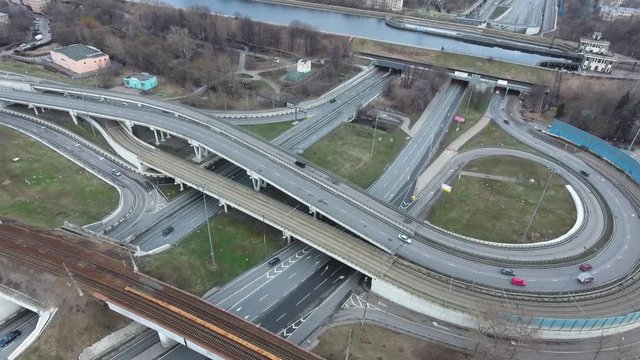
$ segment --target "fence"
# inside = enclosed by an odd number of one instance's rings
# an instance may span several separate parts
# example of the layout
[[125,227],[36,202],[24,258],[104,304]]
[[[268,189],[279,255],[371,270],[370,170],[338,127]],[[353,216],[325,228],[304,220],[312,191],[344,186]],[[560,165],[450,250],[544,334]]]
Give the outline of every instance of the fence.
[[623,171],[637,183],[640,183],[640,163],[635,159],[626,153],[597,137],[559,120],[554,120],[548,133],[563,138],[584,148],[607,160]]
[[541,330],[577,331],[587,331],[609,329],[637,323],[640,319],[640,311],[636,311],[628,314],[612,317],[585,319],[562,319],[544,318],[532,317],[534,318],[525,317],[519,318],[515,317],[513,320],[527,326]]

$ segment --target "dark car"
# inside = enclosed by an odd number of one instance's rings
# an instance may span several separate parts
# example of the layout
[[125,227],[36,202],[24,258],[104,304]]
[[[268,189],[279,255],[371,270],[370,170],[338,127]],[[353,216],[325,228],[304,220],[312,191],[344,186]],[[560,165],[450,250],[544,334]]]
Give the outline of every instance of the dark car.
[[505,120],[507,119],[503,120],[504,124],[509,125],[510,124],[509,120]]
[[298,160],[296,160],[295,163],[295,165],[300,166],[298,167],[305,168],[306,166],[306,162]]
[[580,170],[580,174],[584,176],[585,177],[589,177],[590,173],[584,170]]
[[15,330],[0,338],[0,348],[3,348],[9,344],[13,341],[19,336],[21,335],[21,331],[17,330]]
[[174,227],[170,226],[166,228],[162,231],[162,236],[166,236],[172,232],[174,231]]
[[273,257],[275,258],[271,258],[268,262],[268,265],[273,266],[277,264],[281,261],[279,257]]
[[502,274],[510,276],[515,276],[515,273],[513,269],[507,268],[503,268],[501,271]]
[[580,271],[584,272],[588,272],[589,271],[593,268],[591,264],[585,263],[579,266]]
[[337,101],[335,100],[337,99],[333,98],[329,100],[330,103],[334,103]]

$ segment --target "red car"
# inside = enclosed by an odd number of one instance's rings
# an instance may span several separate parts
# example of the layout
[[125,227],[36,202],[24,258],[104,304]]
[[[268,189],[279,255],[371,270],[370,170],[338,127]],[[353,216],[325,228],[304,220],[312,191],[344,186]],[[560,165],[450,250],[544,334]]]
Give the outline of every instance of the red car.
[[518,286],[522,286],[522,287],[526,286],[526,281],[524,279],[516,277],[513,277],[511,283],[514,285]]
[[587,272],[591,270],[593,265],[586,263],[579,266],[580,271],[585,272]]

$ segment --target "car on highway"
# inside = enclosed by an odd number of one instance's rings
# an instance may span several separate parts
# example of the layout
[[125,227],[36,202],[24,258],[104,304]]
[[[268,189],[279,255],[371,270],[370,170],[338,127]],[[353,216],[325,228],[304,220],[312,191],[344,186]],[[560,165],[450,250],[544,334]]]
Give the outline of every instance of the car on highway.
[[505,120],[507,119],[503,120],[504,124],[509,125],[510,124],[509,120]]
[[526,286],[526,282],[524,279],[516,277],[514,277],[513,279],[512,277],[511,283],[514,285],[523,287]]
[[515,273],[513,269],[508,268],[504,268],[500,270],[503,275],[514,276],[515,276]]
[[593,275],[591,273],[587,272],[581,272],[578,276],[578,281],[583,284],[589,283],[593,281],[594,279]]
[[305,168],[306,166],[306,162],[298,160],[296,160],[295,163],[295,165],[300,166],[298,167]]
[[12,331],[6,335],[0,338],[0,348],[4,348],[5,347],[13,341],[19,336],[21,335],[21,331],[17,330]]
[[592,265],[588,263],[584,263],[579,266],[580,271],[583,272],[587,272],[593,269]]
[[404,234],[399,234],[397,238],[404,242],[408,244],[410,244],[412,242],[412,238]]
[[112,171],[112,173],[116,176],[121,176],[121,171],[120,173],[117,169],[113,168]]
[[584,176],[585,177],[589,177],[590,173],[584,170],[580,170],[580,174]]
[[329,103],[334,103],[337,101],[335,100],[337,99],[333,98],[329,100]]
[[279,257],[276,257],[272,258],[267,262],[269,266],[274,266],[280,262],[281,261]]
[[174,227],[170,226],[169,226],[164,229],[163,230],[161,234],[163,235],[161,236],[166,236],[170,234],[170,233],[174,231]]

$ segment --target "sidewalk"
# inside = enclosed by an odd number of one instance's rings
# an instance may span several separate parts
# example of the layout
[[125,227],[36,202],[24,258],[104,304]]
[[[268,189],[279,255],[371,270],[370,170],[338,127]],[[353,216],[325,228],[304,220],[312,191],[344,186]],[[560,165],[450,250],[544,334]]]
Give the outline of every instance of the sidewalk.
[[417,194],[424,190],[424,189],[438,173],[440,173],[444,167],[448,164],[451,159],[456,156],[459,149],[474,136],[487,126],[491,120],[489,110],[487,110],[481,119],[474,125],[462,134],[450,144],[434,162],[421,174],[419,176],[416,182],[416,188],[414,193]]

